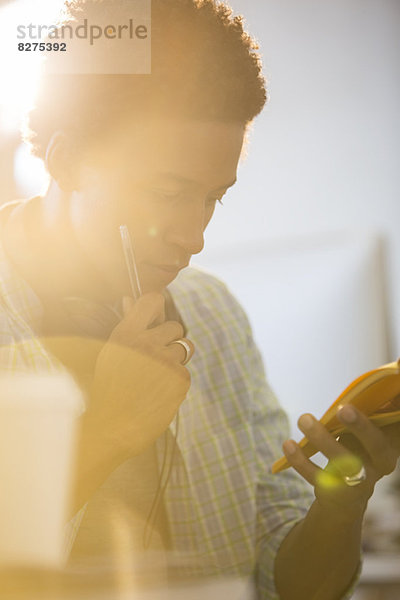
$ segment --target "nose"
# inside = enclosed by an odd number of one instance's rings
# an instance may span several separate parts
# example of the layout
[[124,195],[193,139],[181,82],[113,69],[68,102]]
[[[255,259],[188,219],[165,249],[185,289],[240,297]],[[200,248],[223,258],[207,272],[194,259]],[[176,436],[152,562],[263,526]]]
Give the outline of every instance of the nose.
[[178,212],[174,215],[174,219],[167,231],[165,238],[167,242],[178,246],[188,254],[192,255],[201,252],[204,246],[205,215],[204,202],[188,201],[185,208],[181,206]]

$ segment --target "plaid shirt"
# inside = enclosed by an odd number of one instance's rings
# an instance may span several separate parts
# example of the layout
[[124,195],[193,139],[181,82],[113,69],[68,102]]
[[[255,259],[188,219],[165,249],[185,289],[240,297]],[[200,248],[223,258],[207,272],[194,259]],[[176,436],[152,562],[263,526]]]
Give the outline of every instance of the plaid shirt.
[[[179,572],[192,576],[209,576],[217,574],[254,577],[258,598],[277,600],[273,576],[273,564],[278,547],[293,525],[303,518],[312,500],[310,488],[292,469],[275,476],[270,474],[270,468],[275,459],[281,455],[281,443],[288,435],[287,419],[266,382],[261,358],[252,338],[249,323],[242,309],[223,284],[209,274],[189,267],[169,286],[174,301],[188,329],[188,336],[196,345],[196,352],[188,366],[193,381],[187,397],[180,409],[179,430],[173,468],[164,496],[173,554]],[[0,247],[0,368],[7,371],[34,370],[57,370],[63,367],[48,353],[38,338],[42,313],[41,303],[30,287],[14,272]],[[82,510],[71,524],[70,544],[82,518]],[[164,439],[156,441],[160,464],[164,450]],[[166,433],[171,437],[176,434],[175,420]]]

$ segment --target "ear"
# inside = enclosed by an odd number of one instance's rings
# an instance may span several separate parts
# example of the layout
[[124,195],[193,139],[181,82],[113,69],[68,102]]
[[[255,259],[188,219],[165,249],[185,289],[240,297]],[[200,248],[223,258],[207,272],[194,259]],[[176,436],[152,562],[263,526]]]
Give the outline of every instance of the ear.
[[57,183],[60,188],[65,191],[71,192],[78,189],[79,175],[78,177],[79,164],[77,158],[77,153],[73,148],[66,135],[62,131],[58,131],[53,134],[50,140],[46,151],[45,162],[46,167],[50,175]]

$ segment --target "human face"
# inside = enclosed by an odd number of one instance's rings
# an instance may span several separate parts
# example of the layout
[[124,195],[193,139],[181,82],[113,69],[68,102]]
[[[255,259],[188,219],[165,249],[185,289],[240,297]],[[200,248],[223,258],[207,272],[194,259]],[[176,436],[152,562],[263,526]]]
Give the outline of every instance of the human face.
[[82,164],[79,189],[71,197],[71,218],[76,235],[85,252],[104,281],[104,292],[116,298],[129,293],[129,284],[119,236],[119,226],[126,223],[131,233],[142,292],[162,291],[189,262],[192,255],[201,252],[204,242],[203,233],[213,214],[216,203],[234,183],[244,135],[243,124],[148,118],[131,124],[93,150],[89,159]]

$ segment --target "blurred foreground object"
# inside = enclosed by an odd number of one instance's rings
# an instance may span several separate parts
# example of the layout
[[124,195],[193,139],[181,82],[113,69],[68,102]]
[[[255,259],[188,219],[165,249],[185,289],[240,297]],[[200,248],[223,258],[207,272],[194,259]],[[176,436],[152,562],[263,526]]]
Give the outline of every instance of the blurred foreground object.
[[84,574],[75,572],[50,570],[10,570],[6,572],[0,570],[0,579],[2,583],[0,598],[10,600],[201,600],[205,598],[216,599],[227,597],[233,600],[255,600],[256,596],[252,582],[247,579],[235,577],[197,580],[188,584],[176,585],[162,589],[154,588],[144,591],[131,586],[121,588],[117,581],[110,578],[108,571],[96,571]]
[[83,401],[80,390],[68,374],[23,374],[0,377],[0,478],[2,490],[0,497],[0,566],[61,567],[64,562],[64,530],[67,519],[69,498],[72,485],[72,470],[74,457],[76,426],[83,407]]

